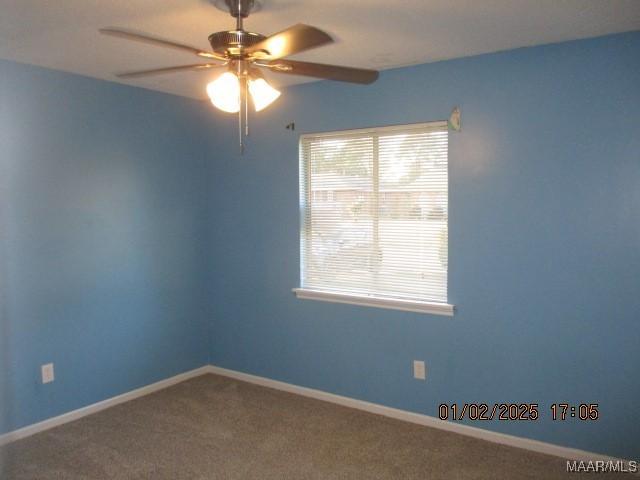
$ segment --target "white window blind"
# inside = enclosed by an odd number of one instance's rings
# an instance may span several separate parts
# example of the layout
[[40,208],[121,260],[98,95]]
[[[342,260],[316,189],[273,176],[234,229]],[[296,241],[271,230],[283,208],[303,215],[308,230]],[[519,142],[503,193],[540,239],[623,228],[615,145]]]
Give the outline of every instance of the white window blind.
[[301,255],[301,288],[327,294],[337,294],[336,298],[366,297],[377,299],[447,303],[448,133],[446,121],[429,123],[329,133],[302,135],[300,142]]

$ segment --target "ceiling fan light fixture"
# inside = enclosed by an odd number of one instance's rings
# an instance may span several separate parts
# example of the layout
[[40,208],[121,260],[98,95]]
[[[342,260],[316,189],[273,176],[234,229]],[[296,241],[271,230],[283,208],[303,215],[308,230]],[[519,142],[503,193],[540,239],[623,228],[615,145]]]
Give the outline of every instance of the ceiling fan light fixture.
[[[230,113],[238,113],[240,109],[240,82],[237,75],[231,71],[227,71],[211,82],[207,86],[207,93],[213,105],[220,110]],[[254,77],[248,79],[248,88],[256,111],[258,112],[269,106],[272,103],[281,95],[281,92],[272,87],[263,77]]]
[[244,19],[261,7],[263,0],[207,0],[228,13],[235,19],[235,29],[211,33],[208,38],[211,48],[206,50],[171,40],[116,27],[107,27],[99,30],[103,34],[186,52],[205,59],[207,63],[201,63],[134,71],[117,74],[119,78],[134,78],[175,72],[206,71],[212,68],[228,67],[228,71],[209,83],[206,90],[212,104],[217,108],[225,112],[238,114],[238,123],[240,151],[243,152],[243,138],[249,134],[249,96],[257,112],[266,108],[282,94],[270,85],[260,73],[261,68],[280,74],[290,74],[329,80],[360,84],[370,84],[378,78],[378,72],[374,70],[291,60],[287,57],[334,42],[331,36],[318,28],[301,23],[296,24],[269,36],[245,30],[243,26]]
[[249,80],[249,89],[254,105],[256,111],[258,112],[269,106],[272,103],[281,96],[281,92],[272,87],[264,78],[253,78]]
[[208,84],[206,89],[209,97],[213,105],[220,110],[230,113],[237,113],[240,109],[240,83],[238,78],[234,73],[227,71],[213,81]]

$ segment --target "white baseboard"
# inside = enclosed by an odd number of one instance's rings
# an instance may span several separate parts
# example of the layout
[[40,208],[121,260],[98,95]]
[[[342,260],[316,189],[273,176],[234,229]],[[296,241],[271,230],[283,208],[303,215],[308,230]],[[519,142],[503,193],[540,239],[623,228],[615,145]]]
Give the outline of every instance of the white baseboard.
[[438,418],[422,414],[406,411],[313,389],[249,374],[212,365],[206,368],[209,372],[247,382],[320,400],[400,420],[421,425],[464,435],[495,443],[559,457],[569,460],[596,460],[629,461],[627,460],[534,440],[447,421],[443,421]]
[[464,435],[495,443],[559,457],[571,460],[596,460],[629,461],[627,460],[506,434],[441,420],[437,418],[325,392],[318,390],[211,365],[207,365],[99,402],[43,421],[29,426],[0,435],[0,446],[78,419],[122,403],[150,394],[194,377],[209,373],[216,374],[235,379],[356,409],[408,422]]
[[35,434],[89,415],[119,404],[138,398],[163,389],[191,378],[205,374],[210,372],[210,366],[203,366],[134,390],[87,406],[13,431],[0,435],[0,446]]

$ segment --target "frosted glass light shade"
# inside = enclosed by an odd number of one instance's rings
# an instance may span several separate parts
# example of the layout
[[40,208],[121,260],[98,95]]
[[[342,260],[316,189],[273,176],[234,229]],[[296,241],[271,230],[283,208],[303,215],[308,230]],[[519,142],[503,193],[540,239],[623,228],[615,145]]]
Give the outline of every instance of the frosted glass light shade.
[[[234,73],[229,71],[224,73],[219,77],[207,85],[207,93],[213,105],[219,109],[229,113],[237,113],[240,108],[240,82],[238,78]],[[267,107],[280,96],[281,92],[270,86],[267,81],[262,78],[250,78],[248,81],[248,87],[256,111],[260,111]]]
[[256,111],[260,111],[268,106],[280,96],[281,92],[271,87],[263,78],[249,79],[249,91],[252,97],[254,105]]
[[207,85],[207,93],[213,105],[219,109],[229,113],[237,113],[240,108],[240,83],[237,76],[231,72],[225,72],[218,78]]

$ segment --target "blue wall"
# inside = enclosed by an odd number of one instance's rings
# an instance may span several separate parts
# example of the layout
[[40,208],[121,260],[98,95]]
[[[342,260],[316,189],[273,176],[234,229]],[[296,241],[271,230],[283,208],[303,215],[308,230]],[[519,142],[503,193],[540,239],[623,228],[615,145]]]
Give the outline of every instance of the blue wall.
[[[139,387],[207,363],[209,346],[208,273],[203,257],[210,254],[208,234],[208,180],[212,159],[204,145],[213,116],[204,103],[14,63],[0,62],[0,361],[0,432],[5,432]],[[40,364],[55,362],[56,379],[53,384],[40,384]]]
[[[513,51],[384,72],[377,83],[368,87],[322,82],[289,88],[277,103],[254,119],[247,154],[240,158],[234,145],[234,118],[226,120],[227,138],[215,137],[212,149],[228,148],[225,159],[216,161],[212,193],[212,257],[214,309],[211,359],[213,364],[434,416],[441,402],[534,402],[541,405],[541,419],[534,422],[485,422],[475,426],[602,453],[640,458],[640,424],[635,413],[640,399],[640,32]],[[445,119],[455,104],[463,109],[463,132],[450,135],[450,302],[457,306],[457,316],[450,318],[295,299],[290,289],[299,285],[297,144],[300,133]],[[551,421],[549,406],[555,402],[600,403],[599,421]],[[425,359],[429,373],[427,382],[412,380],[411,360]],[[295,134],[284,128],[295,120]]]

